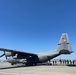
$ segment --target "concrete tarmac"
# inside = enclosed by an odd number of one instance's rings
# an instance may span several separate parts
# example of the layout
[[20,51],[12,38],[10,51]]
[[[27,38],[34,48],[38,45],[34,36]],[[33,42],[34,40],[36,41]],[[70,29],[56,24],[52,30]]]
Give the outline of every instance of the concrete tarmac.
[[35,66],[31,66],[17,65],[11,66],[9,63],[5,62],[0,62],[0,75],[76,75],[76,66],[63,66],[53,65],[55,66],[51,65],[43,65]]

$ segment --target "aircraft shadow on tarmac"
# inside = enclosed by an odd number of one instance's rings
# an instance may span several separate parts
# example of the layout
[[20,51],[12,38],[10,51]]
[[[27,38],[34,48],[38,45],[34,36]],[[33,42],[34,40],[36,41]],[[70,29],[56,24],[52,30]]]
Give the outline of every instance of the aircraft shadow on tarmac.
[[19,68],[24,67],[32,67],[32,66],[20,65],[21,66],[17,66],[5,67],[0,68],[0,70],[7,69]]
[[[19,68],[24,67],[32,67],[34,66],[30,66],[22,65],[14,65],[16,66],[11,66],[7,67],[9,66],[5,67],[1,67],[0,70],[7,69]],[[40,66],[45,65],[46,67],[47,64],[39,64],[37,65],[33,65],[36,66]],[[48,66],[49,66],[50,65],[48,65]]]
[[76,67],[76,65],[68,65],[66,66],[72,67]]
[[[3,70],[4,69],[22,68],[22,67],[26,67],[27,68],[27,67],[33,67],[33,66],[19,65],[19,66],[2,67],[2,68],[0,68],[0,70]],[[44,66],[59,66],[59,65],[46,65],[46,64],[41,65],[41,64],[35,66],[43,66],[44,65]],[[76,67],[76,65],[65,65],[69,67]],[[61,65],[60,65],[61,66]]]
[[[9,66],[9,67],[1,67],[0,70],[3,70],[4,69],[22,68],[22,67],[33,67],[33,66],[19,65],[19,66]],[[40,66],[40,65],[36,65],[36,66]],[[35,66],[35,65],[34,65]]]
[[17,66],[5,67],[0,68],[0,70],[7,69],[11,69],[15,68],[26,67],[22,65],[21,66]]

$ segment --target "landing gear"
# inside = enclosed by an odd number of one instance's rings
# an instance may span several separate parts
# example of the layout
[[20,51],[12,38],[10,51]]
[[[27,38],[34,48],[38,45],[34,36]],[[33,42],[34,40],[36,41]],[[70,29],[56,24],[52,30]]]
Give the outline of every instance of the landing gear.
[[11,65],[14,65],[14,63],[11,63]]
[[33,66],[33,64],[31,64],[27,63],[26,66]]
[[26,63],[26,66],[36,66],[38,64],[36,63]]
[[35,66],[38,64],[36,63],[32,64]]

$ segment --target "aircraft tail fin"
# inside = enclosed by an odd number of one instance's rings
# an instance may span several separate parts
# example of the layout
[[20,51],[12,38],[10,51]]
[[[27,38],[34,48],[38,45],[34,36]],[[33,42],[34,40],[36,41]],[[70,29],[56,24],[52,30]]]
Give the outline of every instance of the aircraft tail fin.
[[59,51],[60,54],[69,54],[73,52],[72,49],[68,36],[68,34],[67,33],[63,33],[58,44],[57,51]]

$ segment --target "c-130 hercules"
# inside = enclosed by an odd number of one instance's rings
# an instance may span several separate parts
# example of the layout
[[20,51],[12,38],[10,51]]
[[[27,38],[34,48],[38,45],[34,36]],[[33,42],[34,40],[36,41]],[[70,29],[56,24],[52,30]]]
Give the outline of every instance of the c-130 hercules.
[[2,48],[0,48],[0,51],[4,51],[4,55],[3,53],[0,57],[3,57],[5,55],[7,62],[11,63],[11,65],[17,64],[18,63],[22,63],[26,65],[37,65],[38,63],[42,63],[54,58],[62,54],[71,54],[73,52],[71,46],[67,33],[63,33],[58,44],[57,49],[49,52],[38,54],[36,54],[25,52],[14,50]]

